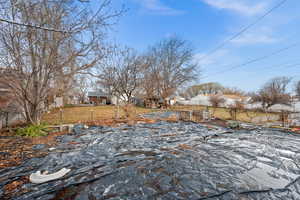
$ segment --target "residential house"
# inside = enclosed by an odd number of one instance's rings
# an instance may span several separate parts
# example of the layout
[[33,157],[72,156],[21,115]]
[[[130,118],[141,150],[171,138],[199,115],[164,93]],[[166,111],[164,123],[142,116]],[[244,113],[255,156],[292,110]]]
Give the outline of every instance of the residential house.
[[177,95],[171,95],[170,97],[166,98],[167,104],[171,106],[172,106],[176,104],[180,104],[181,101],[185,101],[185,98],[182,97]]
[[5,83],[6,80],[0,78],[0,129],[4,127],[16,124],[24,120],[23,119],[22,113],[20,107],[19,107],[11,94],[11,92],[9,88]]
[[88,92],[88,98],[90,103],[96,105],[103,105],[110,104],[110,100],[109,95],[101,91],[96,91],[98,92]]
[[144,101],[144,106],[147,108],[166,108],[168,106],[168,102],[165,100],[161,98],[155,97],[151,97],[153,98],[145,98]]

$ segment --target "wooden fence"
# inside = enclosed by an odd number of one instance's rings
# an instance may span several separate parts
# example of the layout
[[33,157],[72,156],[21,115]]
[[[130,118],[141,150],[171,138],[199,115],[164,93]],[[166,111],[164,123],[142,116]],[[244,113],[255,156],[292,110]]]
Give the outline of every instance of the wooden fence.
[[203,110],[188,110],[186,111],[175,111],[177,114],[179,120],[186,121],[193,121],[198,122],[203,121],[207,121],[211,120],[211,113],[209,111]]

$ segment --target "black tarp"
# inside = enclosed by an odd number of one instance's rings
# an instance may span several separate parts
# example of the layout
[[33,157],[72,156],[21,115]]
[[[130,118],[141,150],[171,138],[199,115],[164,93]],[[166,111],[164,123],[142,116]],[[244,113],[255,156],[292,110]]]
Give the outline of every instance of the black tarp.
[[[168,122],[160,121],[153,124],[122,125],[116,128],[108,127],[91,127],[87,130],[82,127],[76,126],[73,134],[58,137],[59,145],[44,158],[33,158],[19,166],[5,169],[0,172],[0,198],[8,198],[24,200],[29,199],[52,199],[58,196],[62,199],[134,199],[138,200],[145,199],[236,199],[250,200],[255,199],[300,199],[298,175],[300,177],[300,137],[296,135],[268,129],[254,130],[236,130],[229,134],[227,129],[218,127],[207,127],[203,125],[190,122]],[[28,183],[19,188],[13,194],[3,195],[4,185],[39,170],[46,170],[50,173],[57,171],[64,167],[70,168],[71,172],[62,178],[57,180],[41,184]]]

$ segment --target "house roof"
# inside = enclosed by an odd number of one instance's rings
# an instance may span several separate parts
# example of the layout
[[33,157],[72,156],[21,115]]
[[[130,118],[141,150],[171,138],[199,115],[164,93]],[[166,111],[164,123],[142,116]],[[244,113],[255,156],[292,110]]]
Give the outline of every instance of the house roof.
[[108,97],[108,94],[105,93],[101,91],[96,91],[98,92],[88,92],[88,97]]

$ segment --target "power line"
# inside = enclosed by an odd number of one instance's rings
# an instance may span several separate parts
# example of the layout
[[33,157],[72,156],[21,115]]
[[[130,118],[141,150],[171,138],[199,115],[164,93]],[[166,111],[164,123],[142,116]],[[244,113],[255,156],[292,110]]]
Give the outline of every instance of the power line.
[[289,62],[285,62],[280,64],[270,66],[270,65],[265,67],[258,72],[259,71],[252,72],[254,73],[258,73],[262,71],[266,72],[264,71],[274,70],[278,70],[284,68],[290,68],[298,66],[300,66],[300,60],[298,59],[292,61],[298,61],[296,62],[292,62],[292,64],[289,60]]
[[255,25],[269,15],[275,10],[283,5],[287,0],[283,0],[281,1],[269,10],[264,14],[258,18],[253,22],[243,28],[238,32],[229,38],[220,43],[219,45],[212,49],[205,55],[200,58],[199,61],[201,61],[205,58],[206,58],[214,53],[225,46],[228,42],[230,42],[248,30],[253,26]]
[[[281,69],[282,72],[283,69],[281,68],[287,69],[288,67],[288,69],[296,67],[299,67],[300,65],[300,63],[294,63],[296,64],[291,64],[284,66],[280,65],[279,67],[279,65],[275,66],[272,66],[268,68],[264,68],[268,70],[264,70],[264,73],[269,73],[270,70],[274,70],[271,72],[278,72],[274,69],[277,68]],[[253,73],[249,72],[252,74],[255,74],[260,73],[256,71]]]
[[296,43],[295,43],[291,45],[286,47],[270,53],[270,54],[265,55],[254,59],[249,60],[246,62],[229,68],[218,72],[214,73],[213,74],[202,77],[203,79],[204,77],[204,79],[209,77],[210,76],[219,74],[234,70],[235,69],[251,64],[268,58],[275,55],[280,54],[280,53],[288,50],[299,45],[299,42],[298,42]]
[[21,23],[14,21],[9,20],[0,18],[0,21],[11,24],[16,25],[28,27],[39,29],[40,29],[53,32],[68,33],[72,33],[69,31],[61,30],[49,28],[39,26],[35,25],[28,24],[22,23]]
[[282,68],[286,69],[287,68],[291,68],[295,67],[300,66],[300,63],[296,63],[292,64],[284,65],[279,65],[268,68],[265,69],[270,70],[271,69],[275,70],[277,68],[278,69],[282,69]]
[[[39,26],[35,25],[27,24],[14,21],[6,19],[0,18],[0,23],[1,21],[3,22],[15,25],[23,26],[28,27],[39,29],[47,31],[55,32],[64,33],[73,33],[70,31],[55,29],[44,27]],[[87,3],[91,1],[88,0],[77,0],[82,3]]]

